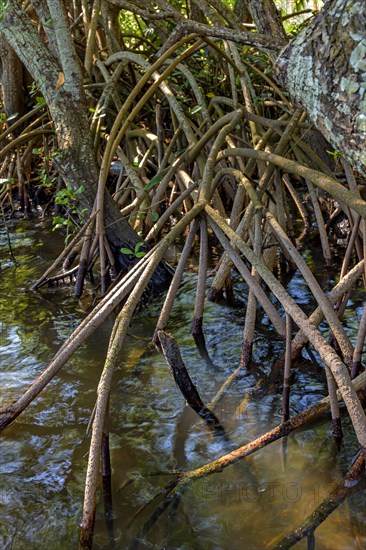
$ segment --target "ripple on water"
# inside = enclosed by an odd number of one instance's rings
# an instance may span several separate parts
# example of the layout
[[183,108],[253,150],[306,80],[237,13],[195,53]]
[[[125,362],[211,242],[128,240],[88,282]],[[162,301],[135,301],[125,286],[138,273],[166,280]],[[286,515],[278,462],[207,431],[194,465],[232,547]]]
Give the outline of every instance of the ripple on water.
[[[110,433],[117,548],[127,548],[134,533],[154,508],[154,504],[130,532],[125,527],[139,507],[146,504],[173,479],[175,468],[187,470],[204,465],[265,432],[280,421],[281,398],[271,394],[251,399],[244,414],[236,412],[246,392],[254,387],[260,373],[267,373],[273,361],[284,349],[265,318],[257,324],[252,374],[238,377],[215,411],[227,431],[228,441],[209,432],[201,419],[187,407],[171,376],[163,358],[147,344],[162,305],[157,298],[138,314],[130,330],[134,337],[127,338],[115,376],[110,406]],[[270,446],[212,476],[196,481],[183,494],[177,508],[162,516],[147,537],[146,547],[217,550],[262,549],[297,526],[316,506],[347,468],[357,447],[351,426],[345,422],[345,445],[341,455],[334,451],[329,420],[325,418],[310,427]],[[110,329],[106,324],[71,360],[37,399],[4,434],[1,439],[0,500],[3,521],[0,527],[0,548],[20,550],[32,548],[61,550],[76,547],[89,445],[85,430],[92,411]],[[17,396],[41,372],[61,343],[72,331],[83,314],[74,311],[63,289],[44,289],[38,293],[27,293],[28,281],[37,279],[49,262],[55,235],[27,229],[13,235],[19,266],[16,271],[6,252],[1,274],[4,290],[1,306],[4,311],[2,338],[2,389],[7,397]],[[196,274],[184,278],[167,330],[176,337],[188,370],[204,401],[208,402],[238,365],[244,321],[246,291],[237,284],[241,303],[235,308],[222,304],[206,303],[204,330],[209,353],[218,369],[209,368],[199,354],[190,333],[195,295]],[[351,548],[363,547],[365,527],[364,494],[355,495],[317,530],[317,549]],[[322,397],[323,381],[318,376],[300,369],[294,383],[291,399],[292,410],[302,410]],[[107,542],[102,503],[98,503],[95,548],[105,547]],[[310,297],[300,277],[296,276],[291,283],[290,290],[305,307]],[[357,325],[349,314],[350,331]],[[44,238],[48,247],[36,247]]]

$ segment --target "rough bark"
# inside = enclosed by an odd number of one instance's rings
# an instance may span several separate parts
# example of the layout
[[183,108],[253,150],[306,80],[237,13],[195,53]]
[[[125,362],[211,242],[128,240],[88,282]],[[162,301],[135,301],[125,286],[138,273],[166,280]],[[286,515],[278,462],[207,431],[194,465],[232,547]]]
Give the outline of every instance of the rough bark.
[[247,2],[246,0],[236,0],[234,8],[234,13],[239,19],[242,23],[250,23],[252,20],[251,15],[248,9]]
[[287,40],[280,16],[273,0],[246,0],[247,8],[250,13],[258,31],[258,32],[271,37],[275,37],[279,41],[286,43]]
[[18,114],[19,119],[23,113],[24,109],[23,71],[23,66],[19,58],[13,49],[6,40],[3,34],[0,32],[0,79],[2,87],[4,110],[7,117]]
[[320,13],[281,53],[276,62],[279,79],[294,99],[303,106],[311,120],[331,144],[344,155],[357,170],[366,176],[366,13],[364,0],[329,0]]

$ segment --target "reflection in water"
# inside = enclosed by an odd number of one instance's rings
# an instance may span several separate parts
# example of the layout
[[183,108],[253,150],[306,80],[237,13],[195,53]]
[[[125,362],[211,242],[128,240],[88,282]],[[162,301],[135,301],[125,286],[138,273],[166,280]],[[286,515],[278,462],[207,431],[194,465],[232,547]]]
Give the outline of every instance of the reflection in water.
[[[252,401],[243,414],[236,412],[245,392],[253,388],[258,378],[256,373],[238,378],[214,411],[229,435],[229,441],[211,435],[201,420],[187,408],[171,378],[164,360],[149,342],[162,303],[157,300],[141,311],[134,322],[117,370],[111,400],[110,431],[114,516],[115,548],[127,548],[154,510],[155,502],[132,521],[133,516],[173,479],[173,472],[200,466],[263,433],[278,423],[281,416],[281,398],[269,394]],[[1,509],[0,546],[5,549],[66,549],[77,548],[89,440],[85,432],[96,397],[96,387],[102,367],[111,324],[107,322],[69,362],[34,403],[1,436],[0,505]],[[284,463],[282,442],[277,442],[218,474],[197,481],[185,491],[177,505],[168,508],[138,548],[221,549],[268,549],[281,537],[296,527],[321,501],[346,470],[357,447],[349,422],[345,421],[347,451],[338,454],[332,439],[330,422],[323,418],[316,425],[288,437]],[[4,235],[0,235],[3,253],[1,259],[1,405],[16,398],[43,369],[59,346],[83,316],[63,288],[43,289],[38,293],[28,292],[29,283],[40,275],[61,246],[53,233],[37,229],[30,223],[22,223],[12,234],[12,245],[19,264],[16,268],[8,257]],[[186,366],[204,401],[210,401],[230,373],[237,367],[241,344],[243,308],[206,303],[205,332],[207,348],[217,368],[211,370],[201,358],[189,333],[194,301],[194,277],[187,277],[182,285],[169,328],[180,345]],[[352,496],[316,530],[316,548],[337,550],[365,548],[366,544],[363,492]],[[294,382],[291,400],[293,414],[316,402],[324,393],[323,378],[303,362]],[[267,372],[274,357],[280,354],[282,345],[271,332],[265,318],[259,326],[254,357],[259,373]],[[100,490],[94,548],[109,548]],[[292,279],[291,292],[295,295],[302,286],[301,280]],[[356,325],[353,317],[349,315],[350,330]],[[303,540],[296,548],[307,548]]]

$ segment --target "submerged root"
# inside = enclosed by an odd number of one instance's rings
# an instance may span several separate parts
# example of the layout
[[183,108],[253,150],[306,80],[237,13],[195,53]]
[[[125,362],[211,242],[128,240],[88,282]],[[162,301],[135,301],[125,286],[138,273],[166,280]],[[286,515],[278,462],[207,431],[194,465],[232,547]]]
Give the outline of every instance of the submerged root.
[[[56,165],[50,163],[49,154],[33,160],[42,176],[25,178],[33,149],[54,149],[54,131],[42,105],[0,133],[2,163],[0,198],[3,218],[14,214],[13,192],[18,189],[22,211],[37,205],[29,189],[35,187],[35,195],[50,189],[56,200],[46,199],[60,209],[67,227],[72,218],[81,227],[52,265],[30,288],[35,291],[59,281],[75,282],[74,298],[82,298],[86,277],[95,273],[99,302],[58,351],[46,369],[18,399],[0,410],[0,429],[5,429],[27,408],[80,347],[113,311],[117,312],[99,385],[92,421],[80,541],[80,547],[92,546],[100,461],[102,457],[106,517],[113,538],[108,433],[109,402],[118,358],[138,304],[146,295],[168,289],[152,340],[162,350],[180,392],[213,433],[223,435],[225,430],[214,412],[223,395],[252,364],[256,349],[256,325],[265,314],[271,329],[286,345],[285,354],[242,400],[235,412],[242,415],[251,399],[283,379],[283,423],[256,439],[201,467],[178,475],[150,505],[155,508],[137,538],[144,537],[170,505],[177,505],[184,490],[195,480],[217,472],[307,424],[331,409],[335,438],[341,439],[338,399],[344,400],[360,445],[366,447],[366,418],[356,391],[365,386],[362,357],[366,331],[366,310],[364,306],[354,349],[344,327],[341,313],[343,296],[353,290],[362,275],[366,280],[366,203],[351,168],[342,160],[347,187],[340,182],[332,171],[304,141],[311,129],[302,110],[294,108],[266,72],[249,63],[235,44],[226,40],[223,46],[201,35],[183,32],[191,27],[178,10],[168,10],[165,14],[177,27],[158,54],[150,39],[141,37],[141,49],[105,52],[92,67],[98,9],[93,11],[91,30],[86,37],[83,18],[75,24],[86,45],[85,65],[94,93],[90,97],[92,139],[100,164],[97,194],[84,212],[75,207],[82,194],[63,185]],[[216,395],[206,405],[192,382],[173,336],[165,333],[184,273],[197,272],[192,334],[201,358],[214,373],[221,371],[205,340],[205,299],[235,303],[239,276],[248,294],[240,355]],[[295,360],[309,341],[326,365],[329,397],[291,419],[290,375],[296,367]],[[341,216],[349,223],[348,242],[337,284],[327,293],[317,280],[304,253],[309,239],[314,239],[325,265],[336,269],[336,251],[331,245],[331,234]],[[289,268],[297,271],[319,307],[308,317],[286,289],[285,277]],[[208,88],[197,69],[198,51],[202,51],[229,76],[221,86],[213,81],[214,93],[205,95],[201,90]],[[335,503],[349,494],[339,486],[326,502],[298,529],[302,536],[310,536]],[[113,233],[113,221],[109,223],[108,212],[115,209],[117,222],[129,220],[133,239]],[[181,251],[172,278],[164,256],[173,244]],[[336,342],[338,351],[330,346],[317,328],[324,319]],[[228,8],[217,14],[212,3],[212,15],[226,18],[239,33],[239,23]],[[262,86],[273,100],[258,106]],[[295,539],[291,535],[278,544],[282,549]],[[209,285],[208,274],[212,267],[216,275]],[[141,12],[147,19],[154,14],[148,9]],[[299,332],[292,336],[292,319]],[[26,128],[17,136],[19,127],[26,124]]]
[[293,532],[278,542],[272,541],[267,547],[274,550],[289,549],[304,538],[316,537],[316,528],[319,527],[336,508],[341,505],[344,500],[354,493],[364,489],[365,485],[365,466],[366,452],[363,448],[359,453],[356,459],[341,482],[337,483],[335,487],[330,493],[312,513]]
[[[139,534],[138,539],[145,536],[168,507],[187,490],[190,485],[195,481],[221,471],[225,468],[239,461],[274,442],[287,436],[291,433],[298,429],[308,425],[329,411],[330,407],[330,401],[329,397],[320,401],[316,404],[297,415],[282,423],[263,435],[210,463],[196,469],[180,474],[173,481],[169,483],[161,494],[167,495],[146,521]],[[350,471],[349,475],[346,479],[345,487],[353,484],[348,482],[358,477],[364,470],[364,457],[362,453]],[[366,373],[364,373],[352,382],[355,391],[359,391],[366,386]],[[347,492],[342,491],[342,483],[335,490],[336,495],[341,487],[340,494],[344,495],[343,499],[347,496]],[[318,525],[324,520],[327,514],[323,516],[319,514],[320,521]],[[339,391],[337,395],[338,400],[342,399]],[[332,496],[328,501],[332,504]],[[340,500],[337,505],[342,501]]]

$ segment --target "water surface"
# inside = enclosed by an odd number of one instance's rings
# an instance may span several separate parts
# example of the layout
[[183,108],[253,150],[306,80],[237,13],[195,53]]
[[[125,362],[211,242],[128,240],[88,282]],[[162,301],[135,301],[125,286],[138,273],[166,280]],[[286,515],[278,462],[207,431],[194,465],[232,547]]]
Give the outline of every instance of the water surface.
[[[280,422],[281,398],[272,392],[252,400],[244,413],[237,413],[237,406],[263,373],[268,372],[273,360],[281,354],[283,345],[272,331],[266,318],[257,323],[254,372],[236,380],[215,411],[227,432],[228,441],[212,435],[201,421],[189,410],[171,378],[163,357],[155,350],[150,341],[162,301],[156,299],[139,312],[133,323],[116,371],[111,399],[110,431],[115,548],[128,548],[155,508],[154,502],[133,520],[134,515],[174,478],[174,472],[196,468],[265,432]],[[139,548],[254,550],[269,548],[281,537],[292,531],[323,499],[346,471],[357,451],[357,443],[348,419],[344,421],[345,445],[339,454],[332,439],[330,420],[325,416],[310,427],[288,437],[285,445],[279,441],[219,473],[195,482],[182,495],[180,501],[166,511],[139,544]],[[71,549],[77,546],[89,445],[86,429],[96,397],[96,388],[102,368],[112,320],[108,320],[72,358],[43,392],[12,425],[1,434],[0,507],[0,547],[4,549]],[[0,376],[2,404],[13,401],[42,372],[58,348],[85,315],[81,306],[74,302],[67,287],[44,288],[35,293],[29,291],[30,283],[38,278],[62,249],[62,241],[46,227],[33,221],[10,223],[12,245],[17,262],[15,266],[8,252],[5,232],[1,232],[1,369]],[[205,324],[207,347],[217,369],[208,367],[197,353],[190,331],[194,300],[195,273],[184,278],[168,329],[178,341],[187,367],[205,402],[211,401],[220,386],[237,366],[241,345],[245,292],[239,281],[236,288],[240,299],[236,308],[207,302]],[[320,550],[362,549],[366,547],[365,492],[352,495],[316,531],[316,548]],[[317,402],[325,393],[322,371],[303,359],[299,364],[292,391],[291,408],[293,415]],[[110,541],[104,518],[102,496],[99,490],[94,548],[111,548]],[[361,311],[360,296],[355,293],[356,303],[346,311],[348,331],[353,339]],[[300,277],[296,276],[288,288],[308,308],[310,297]],[[306,540],[294,548],[307,548]]]

